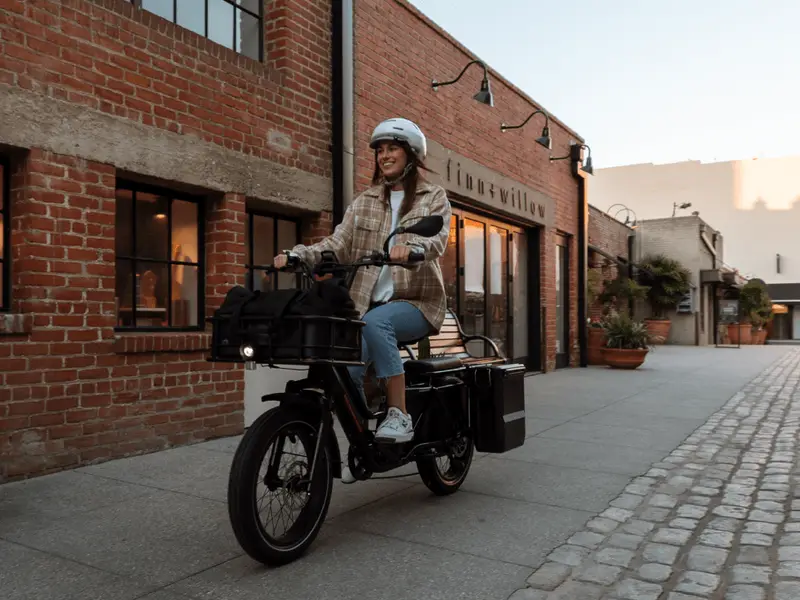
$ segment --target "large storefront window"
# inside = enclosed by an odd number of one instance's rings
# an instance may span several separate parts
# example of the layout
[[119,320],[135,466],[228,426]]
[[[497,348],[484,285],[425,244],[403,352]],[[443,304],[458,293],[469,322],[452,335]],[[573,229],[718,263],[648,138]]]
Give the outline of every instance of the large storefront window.
[[[483,334],[492,339],[506,356],[524,360],[530,356],[528,329],[529,318],[527,236],[525,230],[517,226],[454,208],[450,226],[450,235],[446,252],[440,261],[446,288],[448,306],[458,317],[466,334]],[[476,356],[490,356],[491,350],[481,341],[472,341],[468,346],[469,351]]]

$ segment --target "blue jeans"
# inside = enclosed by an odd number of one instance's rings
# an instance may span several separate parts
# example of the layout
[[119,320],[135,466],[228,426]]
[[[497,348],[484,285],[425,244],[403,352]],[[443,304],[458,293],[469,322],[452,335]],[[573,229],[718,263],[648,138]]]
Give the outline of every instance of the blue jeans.
[[383,379],[403,374],[404,369],[397,343],[409,342],[422,338],[430,332],[430,326],[419,309],[407,302],[395,301],[377,307],[367,312],[362,319],[366,324],[362,329],[362,359],[364,366],[348,367],[349,372],[360,392],[364,397],[363,380],[367,367],[372,364],[377,378]]

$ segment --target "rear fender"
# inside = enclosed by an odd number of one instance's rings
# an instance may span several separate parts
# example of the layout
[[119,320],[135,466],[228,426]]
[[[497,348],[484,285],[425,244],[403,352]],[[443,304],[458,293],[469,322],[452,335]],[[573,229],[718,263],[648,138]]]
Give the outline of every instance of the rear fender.
[[341,478],[341,456],[336,436],[333,429],[332,417],[330,413],[323,414],[324,407],[321,396],[317,392],[305,391],[307,392],[290,393],[282,392],[262,396],[262,402],[276,401],[280,403],[280,406],[290,408],[299,412],[315,423],[319,423],[325,415],[324,433],[326,437],[324,441],[328,449],[331,460],[332,474],[334,478]]

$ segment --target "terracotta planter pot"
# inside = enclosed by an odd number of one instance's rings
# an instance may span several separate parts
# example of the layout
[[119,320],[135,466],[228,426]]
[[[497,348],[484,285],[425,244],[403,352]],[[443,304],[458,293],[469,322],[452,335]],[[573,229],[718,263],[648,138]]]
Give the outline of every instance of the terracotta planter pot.
[[606,364],[610,367],[616,369],[625,369],[630,370],[638,368],[645,360],[646,355],[650,351],[647,349],[627,349],[603,348],[603,356]]
[[736,345],[736,344],[747,345],[751,343],[752,329],[749,324],[728,324],[728,334],[731,344]]
[[648,331],[651,335],[660,337],[660,340],[654,340],[651,342],[653,345],[666,343],[671,327],[671,320],[645,319],[645,323]]
[[755,343],[759,345],[764,345],[766,341],[767,335],[767,329],[762,329],[754,332],[754,336],[756,339]]
[[588,363],[591,365],[601,365],[605,364],[603,357],[602,350],[606,342],[606,337],[605,330],[601,328],[589,327],[588,330]]

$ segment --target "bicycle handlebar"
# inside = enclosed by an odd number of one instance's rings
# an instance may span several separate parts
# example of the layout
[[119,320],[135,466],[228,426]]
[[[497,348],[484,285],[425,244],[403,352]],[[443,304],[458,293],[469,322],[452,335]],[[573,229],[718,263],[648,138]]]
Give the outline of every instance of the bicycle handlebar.
[[375,251],[353,263],[342,263],[331,261],[323,261],[311,267],[308,263],[296,257],[290,257],[287,252],[288,265],[279,268],[270,265],[262,270],[271,273],[281,272],[288,273],[301,273],[310,277],[315,274],[325,274],[337,271],[347,271],[352,274],[359,268],[371,266],[409,266],[424,261],[424,254],[412,249],[407,262],[390,261],[388,254],[380,251]]

